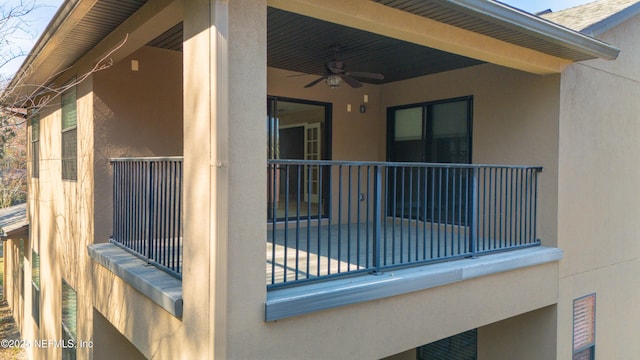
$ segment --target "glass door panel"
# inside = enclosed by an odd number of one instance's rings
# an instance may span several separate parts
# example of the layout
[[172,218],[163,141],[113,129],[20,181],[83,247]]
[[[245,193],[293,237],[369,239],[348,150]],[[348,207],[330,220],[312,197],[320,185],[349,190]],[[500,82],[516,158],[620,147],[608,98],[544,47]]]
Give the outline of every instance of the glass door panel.
[[[430,112],[431,133],[429,139],[429,157],[428,162],[439,163],[470,163],[469,145],[470,141],[470,131],[469,100],[432,104]],[[434,221],[458,224],[463,224],[464,219],[468,219],[467,213],[468,209],[469,180],[468,171],[462,171],[458,169],[447,169],[442,175],[431,180],[435,182],[434,186],[441,197],[441,201],[432,209]]]
[[[388,160],[394,162],[453,163],[471,163],[470,145],[471,141],[471,97],[419,104],[395,108],[388,110]],[[399,168],[391,171],[387,184],[389,197],[387,211],[390,216],[424,219],[434,221],[461,224],[467,217],[469,180],[468,171],[459,169],[431,169],[427,171],[417,169]]]
[[[330,159],[330,147],[329,143],[331,107],[329,104],[300,100],[269,97],[267,112],[268,149],[267,154],[269,159],[284,159],[305,161],[310,160]],[[291,218],[311,216],[315,218],[326,216],[328,193],[325,188],[328,183],[328,172],[314,165],[298,165],[292,164],[269,168],[269,178],[267,182],[269,187],[268,219],[282,220],[286,217]]]
[[[391,161],[398,162],[424,162],[424,140],[425,126],[424,122],[425,114],[422,106],[417,106],[393,110],[391,116],[393,120],[391,130],[393,134],[390,144]],[[389,215],[396,217],[415,217],[417,206],[418,175],[418,171],[410,171],[399,168],[389,168],[388,193],[393,199],[387,199]]]

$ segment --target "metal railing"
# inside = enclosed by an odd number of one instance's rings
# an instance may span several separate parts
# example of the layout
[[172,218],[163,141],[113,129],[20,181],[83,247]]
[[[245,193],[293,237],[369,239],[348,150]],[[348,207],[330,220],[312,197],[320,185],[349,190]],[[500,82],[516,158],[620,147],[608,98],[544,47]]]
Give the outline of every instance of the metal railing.
[[536,238],[538,175],[542,167],[453,164],[278,160],[268,160],[268,182],[267,286],[274,287],[357,273],[376,273],[390,268],[474,256],[481,254],[538,245],[540,241]]
[[110,160],[113,170],[113,231],[111,242],[121,246],[162,269],[181,279],[182,259],[182,157],[156,157],[154,158],[118,158]]

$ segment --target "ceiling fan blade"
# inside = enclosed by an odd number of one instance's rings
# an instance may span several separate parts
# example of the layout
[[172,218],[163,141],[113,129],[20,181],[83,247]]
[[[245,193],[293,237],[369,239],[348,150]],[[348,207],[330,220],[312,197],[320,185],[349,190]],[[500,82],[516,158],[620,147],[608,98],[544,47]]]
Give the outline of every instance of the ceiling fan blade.
[[309,88],[315,85],[321,81],[325,79],[325,77],[323,76],[311,82],[304,86],[304,88]]
[[383,80],[384,76],[383,75],[378,73],[360,72],[349,72],[348,75],[350,76],[362,78],[378,80]]
[[361,83],[357,80],[353,78],[348,75],[342,75],[342,79],[353,88],[357,88],[362,87],[362,83]]

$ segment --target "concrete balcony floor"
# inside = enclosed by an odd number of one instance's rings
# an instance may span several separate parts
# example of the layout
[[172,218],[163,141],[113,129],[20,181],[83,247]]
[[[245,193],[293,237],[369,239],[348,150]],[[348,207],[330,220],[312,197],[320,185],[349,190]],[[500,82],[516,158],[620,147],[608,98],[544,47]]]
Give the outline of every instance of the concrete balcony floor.
[[[282,223],[268,226],[266,256],[266,282],[277,284],[299,280],[310,279],[347,272],[370,271],[375,270],[374,251],[374,226],[372,222],[357,224],[329,224],[327,219],[320,221],[305,221],[288,221],[286,225]],[[455,259],[471,256],[470,230],[468,226],[447,225],[416,220],[387,218],[380,226],[379,262],[382,268]],[[501,232],[494,237],[481,235],[476,246],[477,252],[489,252],[538,244],[531,240],[509,234]]]

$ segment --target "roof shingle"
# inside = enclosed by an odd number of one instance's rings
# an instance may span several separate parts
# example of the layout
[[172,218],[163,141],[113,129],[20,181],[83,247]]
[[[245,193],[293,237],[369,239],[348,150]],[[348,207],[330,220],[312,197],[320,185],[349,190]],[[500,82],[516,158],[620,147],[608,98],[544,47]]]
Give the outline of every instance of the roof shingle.
[[640,14],[640,0],[600,0],[559,11],[546,13],[540,15],[541,17],[573,30],[578,31],[590,36],[597,36],[609,29],[636,15]]

